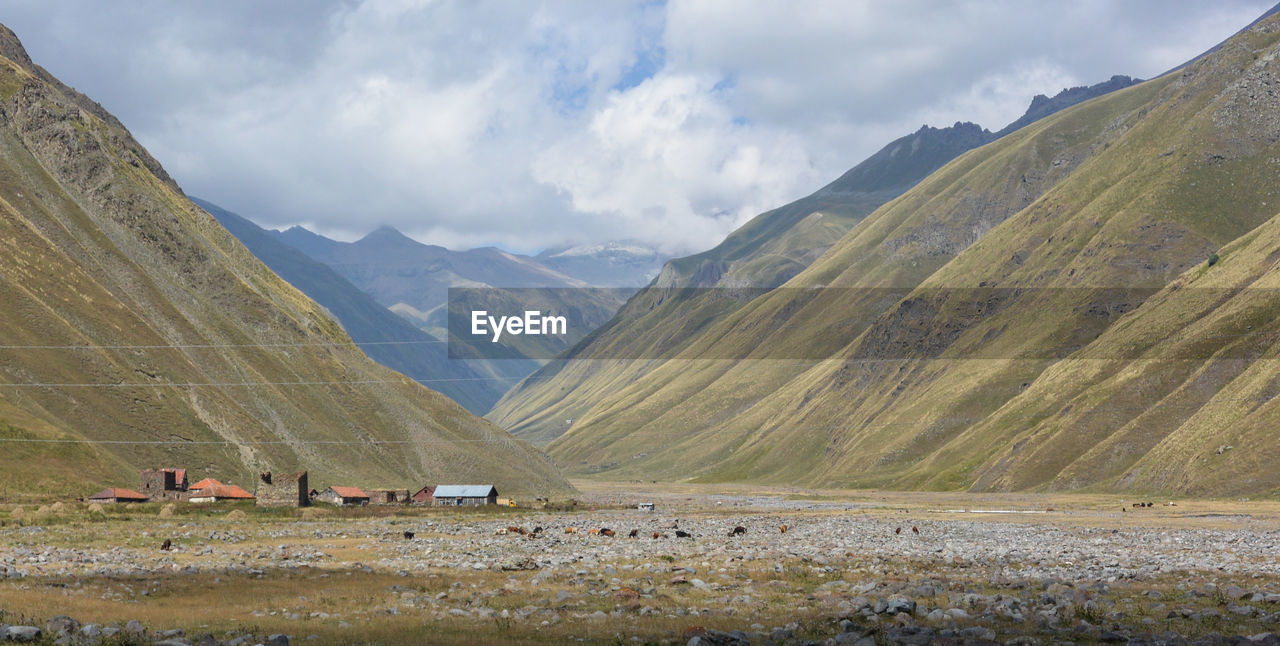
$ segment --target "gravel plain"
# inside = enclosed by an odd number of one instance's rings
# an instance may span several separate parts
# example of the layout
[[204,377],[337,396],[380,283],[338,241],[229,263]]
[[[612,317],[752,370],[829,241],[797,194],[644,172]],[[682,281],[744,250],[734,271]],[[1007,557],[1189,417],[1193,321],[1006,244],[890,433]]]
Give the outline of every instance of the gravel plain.
[[[1280,643],[1280,560],[1280,524],[1246,514],[1196,514],[1165,509],[1064,511],[989,509],[983,512],[728,495],[708,500],[665,499],[655,513],[628,509],[498,513],[414,511],[378,517],[254,517],[233,521],[211,515],[11,524],[0,529],[0,638],[63,643],[353,643],[398,641],[370,628],[393,620],[428,631],[405,638],[427,643],[899,644]],[[213,617],[160,625],[145,610],[166,603],[166,589],[194,582],[249,590],[239,605]],[[305,594],[296,599],[251,592],[273,580],[302,577],[312,589],[351,575],[368,579],[366,596],[350,604]],[[76,616],[76,607],[92,608],[93,617]]]

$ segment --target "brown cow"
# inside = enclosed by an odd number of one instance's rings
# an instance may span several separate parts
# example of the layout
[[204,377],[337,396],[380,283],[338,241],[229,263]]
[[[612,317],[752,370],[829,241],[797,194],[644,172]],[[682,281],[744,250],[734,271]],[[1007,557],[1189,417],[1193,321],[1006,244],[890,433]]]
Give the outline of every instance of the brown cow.
[[610,537],[615,537],[615,531],[611,529],[607,528],[602,528],[598,531],[600,535]]
[[169,551],[172,547],[172,543],[170,539],[165,539],[159,548],[163,551]]
[[786,524],[782,524],[779,529],[780,529],[780,533],[786,533],[788,529],[788,527]]
[[596,535],[600,533],[600,529],[596,528],[592,528],[587,531],[588,535]]
[[574,534],[578,531],[576,527],[567,527],[564,531],[565,534]]
[[915,526],[912,526],[912,532],[917,535],[921,534],[920,533],[919,529]]
[[897,527],[895,530],[895,534],[901,535],[902,528],[901,527]]
[[654,531],[652,535],[653,540],[654,539],[665,538],[668,537],[663,533],[658,532]]
[[521,527],[515,526],[509,526],[506,528],[509,533],[514,533],[524,535],[528,532]]

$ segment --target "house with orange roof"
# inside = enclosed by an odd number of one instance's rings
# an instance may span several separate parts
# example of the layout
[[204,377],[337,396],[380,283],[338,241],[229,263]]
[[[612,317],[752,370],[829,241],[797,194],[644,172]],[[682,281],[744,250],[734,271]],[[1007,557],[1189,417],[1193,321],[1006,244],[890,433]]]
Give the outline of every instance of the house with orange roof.
[[370,500],[370,496],[358,487],[342,486],[331,486],[318,494],[315,498],[320,501],[339,506],[362,505],[367,505]]
[[217,502],[223,500],[253,500],[255,496],[237,485],[225,484],[211,478],[207,478],[191,486],[189,501],[195,503]]

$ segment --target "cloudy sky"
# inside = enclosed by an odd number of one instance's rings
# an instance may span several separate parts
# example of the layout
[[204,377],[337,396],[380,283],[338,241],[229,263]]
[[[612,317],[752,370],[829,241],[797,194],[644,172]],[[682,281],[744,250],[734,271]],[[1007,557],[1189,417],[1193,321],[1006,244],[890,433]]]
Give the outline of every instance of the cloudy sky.
[[201,196],[273,229],[298,224],[348,240],[388,223],[422,241],[458,248],[490,244],[525,252],[568,241],[640,240],[676,254],[706,249],[754,214],[812,192],[893,139],[925,125],[945,126],[963,119],[996,130],[1020,115],[1033,95],[1101,81],[1116,73],[1151,78],[1207,49],[1263,13],[1272,0],[1190,1],[1148,0],[1008,2],[921,0],[578,2],[381,0],[262,2],[254,0],[189,3],[5,0],[0,20],[15,30],[35,60],[118,116],[191,195]]

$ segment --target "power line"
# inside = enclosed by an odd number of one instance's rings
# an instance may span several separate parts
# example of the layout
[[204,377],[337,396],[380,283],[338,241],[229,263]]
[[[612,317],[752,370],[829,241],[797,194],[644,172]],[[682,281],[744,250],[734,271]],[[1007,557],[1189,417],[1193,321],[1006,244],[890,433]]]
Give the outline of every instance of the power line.
[[523,378],[485,377],[473,377],[418,379],[406,377],[401,379],[385,380],[326,381],[322,380],[310,381],[275,381],[223,382],[168,382],[74,383],[0,383],[0,388],[128,388],[140,387],[163,388],[198,387],[237,387],[282,386],[349,385],[403,384],[408,382],[427,383],[474,381],[516,381],[538,379],[549,379],[553,376],[536,377],[531,376]]
[[[172,445],[176,446],[215,445],[252,445],[257,446],[280,445],[404,445],[427,444],[506,444],[520,440],[518,436],[512,435],[506,438],[480,439],[362,440],[252,440],[242,441],[220,440],[107,440],[28,438],[0,438],[0,443],[91,444],[113,445]],[[927,426],[939,423],[971,423],[981,421],[987,417],[950,416],[927,419],[895,421],[861,425],[835,424],[822,426],[780,427],[771,430],[811,432],[839,430],[854,431],[901,426]],[[1163,408],[1198,408],[1204,404],[1176,404],[1162,405],[1158,403],[1148,407],[1101,407],[1082,411],[1080,415],[1118,411]],[[1257,401],[1257,397],[1215,398],[1207,403]],[[716,433],[750,433],[752,429],[703,429]],[[689,435],[697,433],[684,430],[653,433],[653,435],[669,435],[677,432]]]
[[277,348],[300,347],[337,347],[391,345],[436,345],[449,343],[447,341],[433,340],[405,340],[403,341],[373,341],[274,343],[236,344],[163,344],[141,345],[94,345],[90,344],[46,345],[0,345],[0,350],[120,350],[143,349],[197,349],[220,348]]

